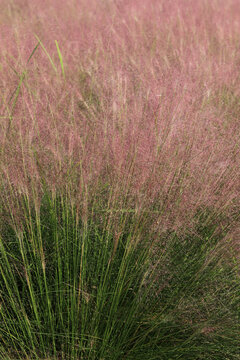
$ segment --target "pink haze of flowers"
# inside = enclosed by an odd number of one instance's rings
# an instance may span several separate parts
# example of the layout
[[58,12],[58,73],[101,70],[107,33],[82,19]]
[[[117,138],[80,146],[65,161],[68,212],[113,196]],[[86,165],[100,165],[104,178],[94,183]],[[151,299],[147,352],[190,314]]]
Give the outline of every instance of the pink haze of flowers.
[[[87,188],[89,197],[99,190],[99,184],[108,184],[124,206],[153,209],[153,204],[159,204],[163,214],[156,224],[159,228],[187,224],[199,206],[209,206],[232,214],[239,198],[240,160],[239,152],[240,76],[240,2],[236,0],[197,1],[193,0],[115,0],[98,1],[94,0],[68,1],[2,0],[0,6],[0,71],[0,116],[1,175],[5,190],[9,184],[20,192],[30,191],[33,186],[41,195],[41,179],[43,175],[51,189],[70,187],[75,200],[81,202]],[[54,67],[43,48],[39,46],[28,63],[28,59],[38,42],[36,34],[53,61]],[[62,71],[55,40],[59,45],[63,60],[65,80]],[[15,93],[24,70],[25,74],[17,99]]]

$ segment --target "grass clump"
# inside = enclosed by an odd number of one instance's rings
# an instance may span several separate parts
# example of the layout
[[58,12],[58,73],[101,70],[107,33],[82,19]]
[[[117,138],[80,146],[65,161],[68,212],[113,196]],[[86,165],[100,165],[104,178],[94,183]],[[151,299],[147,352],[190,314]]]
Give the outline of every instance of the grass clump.
[[32,348],[31,357],[46,356],[51,346],[54,352],[48,356],[57,356],[61,351],[71,358],[85,357],[89,358],[113,357],[117,358],[123,356],[125,344],[138,325],[139,294],[146,269],[147,249],[137,249],[132,233],[124,233],[116,239],[107,229],[91,222],[85,224],[77,218],[76,209],[70,207],[67,201],[61,197],[53,199],[45,194],[38,214],[28,207],[28,203],[23,198],[23,204],[28,215],[22,223],[22,231],[18,232],[9,226],[4,226],[1,233],[1,312],[2,320],[1,334],[6,334],[1,345],[5,349],[14,349],[18,353],[27,354],[29,344]]
[[195,234],[180,238],[174,231],[164,235],[154,244],[150,237],[133,218],[128,216],[128,224],[122,214],[119,220],[122,224],[122,232],[117,237],[108,224],[90,217],[86,223],[82,220],[76,208],[72,206],[66,196],[53,196],[47,191],[42,198],[39,210],[30,205],[29,201],[24,195],[19,201],[26,216],[16,228],[6,222],[1,223],[0,278],[1,323],[0,353],[2,358],[17,359],[135,359],[187,359],[233,359],[238,357],[238,300],[239,284],[236,277],[236,271],[232,265],[222,260],[222,249],[217,246],[221,241],[221,236],[213,236],[216,225],[201,226],[202,218]]

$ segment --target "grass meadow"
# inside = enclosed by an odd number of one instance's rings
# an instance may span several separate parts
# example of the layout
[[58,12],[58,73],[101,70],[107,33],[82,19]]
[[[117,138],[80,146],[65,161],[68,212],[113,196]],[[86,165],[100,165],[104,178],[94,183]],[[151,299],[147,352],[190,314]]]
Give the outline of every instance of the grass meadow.
[[0,360],[236,360],[240,358],[240,115],[240,0],[50,0],[0,0]]

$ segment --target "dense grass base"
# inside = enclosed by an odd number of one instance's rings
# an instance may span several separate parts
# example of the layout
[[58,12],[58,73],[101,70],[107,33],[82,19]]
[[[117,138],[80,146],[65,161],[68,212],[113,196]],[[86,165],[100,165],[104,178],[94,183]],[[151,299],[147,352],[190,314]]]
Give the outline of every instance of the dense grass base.
[[223,258],[224,245],[221,241],[225,233],[216,235],[217,224],[211,223],[204,225],[205,214],[201,216],[194,235],[179,237],[172,231],[162,235],[153,243],[150,235],[128,217],[128,223],[122,216],[122,233],[116,238],[107,217],[90,217],[86,223],[80,220],[76,209],[63,196],[53,197],[46,193],[43,198],[38,214],[25,197],[22,201],[22,209],[26,216],[15,227],[6,221],[1,223],[0,242],[0,299],[1,303],[0,322],[0,359],[7,359],[147,359],[194,359],[239,359],[239,296],[240,286],[234,262]]

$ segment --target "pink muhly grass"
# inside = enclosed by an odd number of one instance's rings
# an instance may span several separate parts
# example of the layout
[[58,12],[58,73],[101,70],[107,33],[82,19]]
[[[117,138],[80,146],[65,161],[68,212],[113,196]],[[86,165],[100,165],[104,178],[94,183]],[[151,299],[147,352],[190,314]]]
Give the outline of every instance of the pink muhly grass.
[[[237,333],[235,265],[239,259],[239,193],[240,187],[239,116],[240,112],[239,55],[240,6],[238,0],[178,0],[171,2],[160,0],[85,0],[53,1],[2,0],[0,7],[0,240],[2,265],[0,271],[2,279],[1,314],[4,320],[0,357],[11,342],[14,346],[12,358],[19,357],[18,346],[27,357],[38,357],[38,349],[47,358],[69,357],[110,358],[136,358],[144,356],[145,340],[150,349],[146,358],[160,354],[166,358],[183,357],[189,350],[201,353],[206,343],[206,354],[213,359],[219,347],[220,356],[237,352]],[[227,342],[226,350],[221,340]]]
[[[147,6],[141,1],[98,2],[94,0],[81,2],[81,6],[74,1],[64,2],[52,1],[50,7],[43,1],[16,1],[5,7],[0,19],[2,38],[1,78],[0,82],[1,94],[1,171],[8,174],[8,184],[31,193],[33,186],[41,195],[42,177],[51,189],[70,189],[76,202],[88,194],[89,199],[94,198],[104,182],[112,189],[110,205],[145,211],[159,211],[153,217],[157,229],[191,227],[192,217],[199,207],[211,207],[230,214],[233,203],[239,194],[239,130],[238,113],[233,111],[238,105],[239,84],[236,80],[239,62],[238,34],[240,23],[237,0],[230,0],[224,3],[217,1],[213,3],[179,0],[171,4],[160,1],[150,1]],[[40,45],[27,65],[28,58],[37,43],[36,34],[50,55],[57,72],[54,68]],[[13,110],[14,97],[9,101],[19,83],[19,78],[25,69],[26,74]],[[66,81],[62,75],[55,39],[57,39],[63,57]]]

